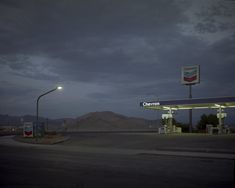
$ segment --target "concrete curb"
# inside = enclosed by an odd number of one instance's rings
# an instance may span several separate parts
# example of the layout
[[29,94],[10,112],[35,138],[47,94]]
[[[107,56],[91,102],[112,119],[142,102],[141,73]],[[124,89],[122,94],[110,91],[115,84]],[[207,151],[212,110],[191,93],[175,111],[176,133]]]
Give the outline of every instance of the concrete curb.
[[34,138],[24,138],[21,136],[14,136],[13,139],[14,140],[18,142],[31,144],[35,144],[50,145],[61,143],[66,141],[70,139],[70,137],[68,136],[62,136],[51,138],[38,138],[37,140]]

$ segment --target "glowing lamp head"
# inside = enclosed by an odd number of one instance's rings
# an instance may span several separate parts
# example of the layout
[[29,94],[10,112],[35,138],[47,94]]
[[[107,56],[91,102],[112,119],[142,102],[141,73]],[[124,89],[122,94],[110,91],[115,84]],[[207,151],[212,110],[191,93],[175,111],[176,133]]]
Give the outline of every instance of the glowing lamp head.
[[64,88],[60,86],[57,87],[58,90],[62,90]]

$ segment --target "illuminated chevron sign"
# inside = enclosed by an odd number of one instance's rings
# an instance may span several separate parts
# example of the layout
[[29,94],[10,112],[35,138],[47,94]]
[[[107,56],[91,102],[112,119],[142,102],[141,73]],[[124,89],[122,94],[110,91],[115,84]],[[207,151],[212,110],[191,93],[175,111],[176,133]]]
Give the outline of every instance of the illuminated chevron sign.
[[190,85],[191,84],[195,84],[200,82],[200,66],[198,65],[194,65],[196,66],[186,66],[182,67],[182,73],[181,80],[182,84]]

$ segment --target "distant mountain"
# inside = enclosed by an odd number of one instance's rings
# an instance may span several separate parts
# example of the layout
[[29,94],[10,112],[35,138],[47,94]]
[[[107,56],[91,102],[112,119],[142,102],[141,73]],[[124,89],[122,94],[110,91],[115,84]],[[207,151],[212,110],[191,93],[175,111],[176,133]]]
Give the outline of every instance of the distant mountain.
[[[13,126],[18,127],[23,125],[23,122],[35,122],[36,120],[36,116],[30,115],[18,116],[2,115],[0,113],[0,126]],[[54,120],[42,117],[39,117],[39,120],[40,122],[56,124],[60,124],[64,121],[60,120]]]
[[68,128],[69,131],[85,130],[94,131],[106,131],[137,130],[142,130],[157,129],[160,125],[160,121],[158,120],[152,121],[141,118],[128,117],[123,115],[117,114],[110,111],[104,111],[102,112],[92,112],[80,117],[76,119],[76,123],[69,127]]
[[0,115],[0,126],[17,126],[15,125],[19,126],[21,121],[20,120],[21,118],[17,116],[2,115]]
[[[79,117],[74,119],[72,118],[53,119],[49,119],[41,117],[39,119],[40,122],[44,122],[48,130],[52,130],[65,131],[65,130],[70,131],[110,131],[133,130],[153,130],[157,129],[160,125],[160,120],[147,120],[143,118],[128,117],[123,115],[117,114],[110,111],[105,111],[101,112],[92,112]],[[23,122],[31,122],[36,120],[36,117],[31,115],[19,116],[0,115],[0,126],[15,126],[19,127],[19,126],[23,125]]]

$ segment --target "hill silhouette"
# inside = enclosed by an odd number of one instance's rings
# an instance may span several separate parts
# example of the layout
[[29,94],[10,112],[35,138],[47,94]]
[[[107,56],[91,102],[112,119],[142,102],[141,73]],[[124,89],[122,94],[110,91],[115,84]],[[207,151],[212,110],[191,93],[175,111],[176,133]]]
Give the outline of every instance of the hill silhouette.
[[68,129],[72,131],[75,130],[81,130],[102,131],[109,131],[134,130],[143,130],[156,129],[160,126],[160,121],[154,120],[156,121],[145,120],[147,119],[141,118],[129,117],[122,115],[109,111],[105,111],[101,112],[92,112],[78,118],[76,120],[75,124]]
[[[127,131],[136,130],[156,130],[160,125],[160,120],[149,120],[142,118],[129,117],[109,111],[103,111],[101,112],[91,112],[82,116],[75,118],[70,118],[50,119],[41,117],[39,118],[40,122],[44,122],[49,130],[66,131],[122,131],[129,130]],[[35,116],[30,115],[20,116],[0,115],[0,126],[14,126],[18,127],[23,125],[23,121],[28,122],[35,121]]]

